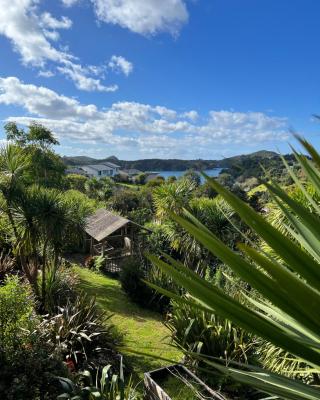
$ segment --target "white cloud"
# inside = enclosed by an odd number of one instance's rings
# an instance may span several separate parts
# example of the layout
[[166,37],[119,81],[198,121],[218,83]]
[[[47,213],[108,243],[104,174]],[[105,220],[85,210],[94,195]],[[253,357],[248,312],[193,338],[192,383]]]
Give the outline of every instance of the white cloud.
[[197,111],[193,110],[190,111],[182,113],[182,116],[193,121],[197,120],[199,116]]
[[55,76],[54,72],[53,72],[49,70],[40,70],[38,74],[38,76],[48,78]]
[[[77,88],[84,90],[91,91],[95,90],[105,92],[118,90],[116,85],[107,86],[102,83],[100,79],[93,78],[89,75],[96,75],[94,68],[99,71],[99,67],[91,66],[86,67],[81,65],[74,56],[66,50],[53,46],[51,42],[59,39],[58,29],[70,29],[72,25],[72,21],[63,15],[60,19],[53,17],[50,13],[46,12],[39,15],[37,7],[39,0],[0,0],[0,9],[6,11],[0,13],[0,33],[8,38],[12,42],[14,50],[19,53],[24,64],[42,68],[42,71],[48,62],[52,63],[59,72],[67,76],[74,81]],[[40,72],[40,76],[43,76],[43,72]]]
[[108,65],[111,69],[117,72],[121,72],[127,76],[129,76],[133,69],[133,64],[124,58],[125,57],[113,55],[110,60],[109,64]]
[[54,17],[48,12],[44,12],[41,16],[41,20],[40,25],[41,26],[52,29],[70,29],[72,26],[72,22],[69,18],[64,16],[59,20]]
[[57,67],[58,71],[65,75],[74,81],[77,88],[81,90],[88,91],[112,92],[119,90],[117,85],[106,86],[101,83],[100,79],[96,79],[88,76],[87,77],[88,69],[82,67],[81,65],[70,62],[66,62],[64,67]]
[[134,32],[145,35],[152,35],[157,33],[166,31],[174,35],[177,35],[182,25],[188,21],[188,12],[184,0],[91,0],[93,4],[98,19],[107,23],[117,24]]
[[76,4],[77,2],[78,4],[80,0],[61,0],[63,5],[67,7],[70,7]]
[[108,148],[109,153],[132,155],[131,158],[146,157],[177,157],[188,158],[206,157],[210,152],[230,146],[249,145],[266,143],[288,139],[286,118],[272,117],[260,112],[249,112],[211,111],[208,116],[198,116],[197,122],[193,121],[188,113],[180,114],[174,110],[161,106],[154,106],[133,102],[124,102],[114,103],[111,107],[99,109],[95,104],[83,105],[78,100],[58,94],[47,88],[23,83],[16,77],[0,78],[0,104],[13,105],[22,107],[28,112],[25,116],[8,118],[23,124],[28,124],[34,120],[44,124],[54,131],[61,140],[71,140],[75,143],[99,143],[100,148],[104,143]]
[[21,56],[24,63],[39,66],[43,66],[45,61],[48,60],[56,62],[62,59],[70,59],[70,55],[53,47],[47,39],[43,32],[44,24],[41,26],[41,20],[36,14],[36,10],[37,0],[0,0],[0,8],[6,12],[0,12],[0,33],[6,36],[13,44],[14,48]]

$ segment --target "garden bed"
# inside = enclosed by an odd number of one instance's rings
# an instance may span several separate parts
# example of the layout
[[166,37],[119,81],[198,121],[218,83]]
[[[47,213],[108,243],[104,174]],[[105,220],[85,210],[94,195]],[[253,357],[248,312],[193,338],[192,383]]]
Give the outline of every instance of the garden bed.
[[144,374],[145,394],[145,400],[193,400],[206,399],[227,400],[223,396],[209,387],[194,374],[192,372],[182,365],[177,364],[151,371]]

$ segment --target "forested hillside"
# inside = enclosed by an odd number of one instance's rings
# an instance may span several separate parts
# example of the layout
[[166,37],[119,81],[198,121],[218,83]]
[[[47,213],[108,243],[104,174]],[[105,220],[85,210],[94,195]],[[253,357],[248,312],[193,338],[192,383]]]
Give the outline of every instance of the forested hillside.
[[264,164],[279,162],[280,158],[278,154],[274,152],[261,150],[263,151],[260,151],[245,155],[241,155],[223,159],[221,160],[204,160],[200,159],[196,160],[166,159],[145,159],[129,161],[121,160],[114,156],[112,156],[102,159],[95,159],[90,157],[82,156],[69,157],[67,156],[63,157],[64,163],[69,166],[77,166],[100,163],[108,161],[116,163],[125,169],[134,168],[143,171],[169,171],[171,170],[184,171],[189,169],[202,170],[214,168],[229,168],[241,164],[248,166],[250,164],[258,165],[262,160]]

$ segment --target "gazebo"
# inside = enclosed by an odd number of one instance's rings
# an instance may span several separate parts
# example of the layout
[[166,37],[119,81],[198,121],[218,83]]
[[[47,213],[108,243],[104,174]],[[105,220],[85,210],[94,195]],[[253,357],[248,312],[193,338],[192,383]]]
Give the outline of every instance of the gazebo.
[[114,214],[104,209],[98,209],[94,214],[87,218],[85,230],[86,236],[86,250],[90,252],[91,255],[104,255],[108,257],[123,256],[128,256],[133,254],[133,243],[135,230],[132,222],[124,217]]

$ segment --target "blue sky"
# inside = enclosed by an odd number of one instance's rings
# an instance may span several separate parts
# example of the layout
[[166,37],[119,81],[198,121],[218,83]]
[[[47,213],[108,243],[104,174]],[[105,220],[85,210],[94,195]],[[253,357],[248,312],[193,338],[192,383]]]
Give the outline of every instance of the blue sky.
[[[55,150],[65,155],[88,155],[100,158],[113,155],[123,159],[154,158],[201,158],[214,159],[264,149],[287,151],[291,128],[305,135],[319,148],[319,124],[311,118],[312,114],[319,113],[320,54],[318,50],[320,2],[312,0],[63,0],[56,1],[33,0],[0,0],[0,114],[1,126],[10,119],[26,126],[32,121],[40,122],[52,129],[62,144]],[[0,127],[0,138],[4,143],[5,135]]]

